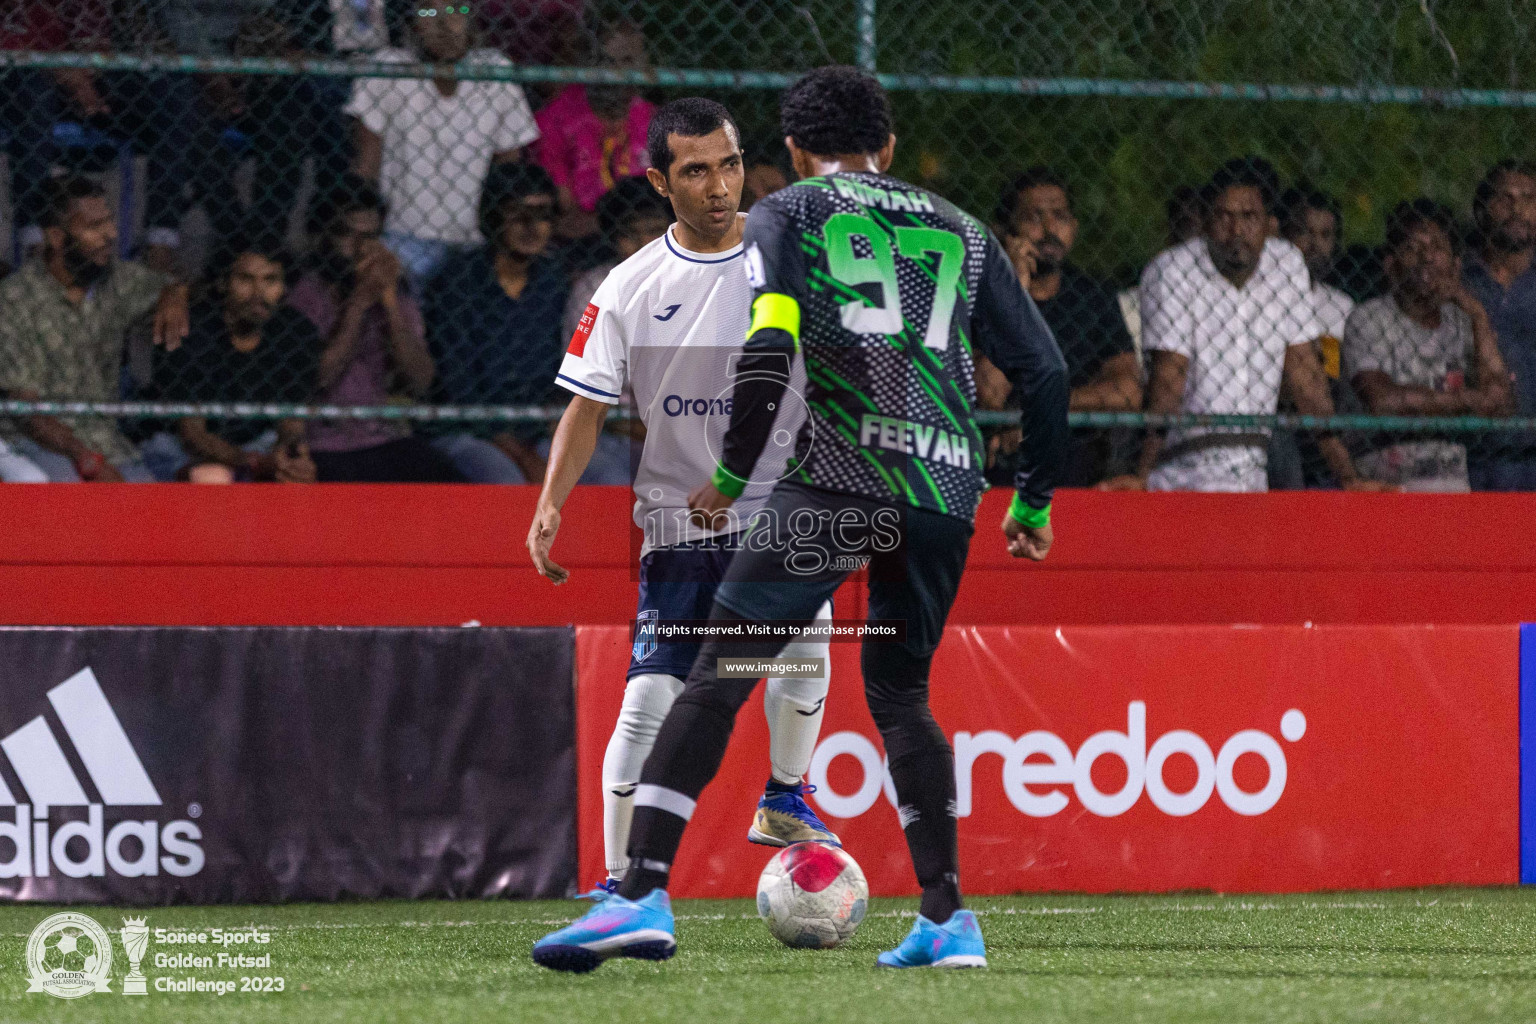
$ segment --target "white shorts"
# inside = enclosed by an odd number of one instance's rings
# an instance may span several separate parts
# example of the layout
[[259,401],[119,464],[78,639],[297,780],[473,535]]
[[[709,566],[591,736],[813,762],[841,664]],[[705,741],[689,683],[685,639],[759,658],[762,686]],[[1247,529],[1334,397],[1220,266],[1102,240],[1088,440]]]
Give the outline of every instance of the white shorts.
[[1262,493],[1268,491],[1267,470],[1267,450],[1252,446],[1210,447],[1184,453],[1158,466],[1148,477],[1147,486],[1148,491],[1187,491],[1237,493]]

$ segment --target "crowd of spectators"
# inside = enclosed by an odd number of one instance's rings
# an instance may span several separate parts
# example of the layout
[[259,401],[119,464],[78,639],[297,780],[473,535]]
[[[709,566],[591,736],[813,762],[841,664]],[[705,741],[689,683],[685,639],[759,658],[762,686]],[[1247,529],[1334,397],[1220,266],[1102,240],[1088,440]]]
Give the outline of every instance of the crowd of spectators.
[[[561,396],[552,384],[565,344],[568,309],[582,309],[608,269],[666,230],[672,211],[645,181],[645,138],[653,107],[630,86],[570,86],[546,92],[499,80],[460,81],[449,65],[509,67],[514,59],[632,69],[647,65],[645,37],[627,21],[587,29],[580,3],[536,3],[542,39],[513,29],[531,20],[528,0],[477,5],[405,5],[392,0],[241,0],[237,2],[66,0],[41,6],[0,0],[0,48],[37,51],[154,52],[210,56],[358,58],[385,64],[432,63],[445,69],[435,78],[198,75],[64,70],[5,72],[0,108],[20,269],[0,285],[0,392],[10,397],[389,406],[398,402],[545,406]],[[464,481],[514,484],[542,478],[551,424],[410,426],[404,419],[115,421],[107,418],[36,416],[0,422],[0,480]],[[146,166],[143,225],[129,258],[99,174],[125,146]],[[633,429],[622,422],[605,434],[583,482],[626,483],[631,473]],[[181,243],[185,214],[202,207],[214,242],[210,258],[190,268]],[[300,209],[306,172],[312,193]]]
[[[649,66],[645,35],[626,20],[589,28],[581,0],[495,0],[477,5],[408,5],[396,0],[56,0],[48,5],[0,0],[0,49],[355,59],[440,66],[435,78],[227,75],[14,68],[1,73],[0,108],[19,269],[0,283],[0,390],[11,397],[389,406],[400,402],[549,406],[564,344],[608,270],[666,231],[672,211],[644,178],[651,103],[630,85],[531,86],[454,77],[454,63],[496,68],[527,60],[634,71]],[[1391,211],[1374,287],[1342,273],[1340,203],[1302,181],[1287,190],[1267,160],[1244,156],[1168,197],[1166,247],[1121,291],[1073,263],[1077,242],[1114,226],[1079,222],[1069,178],[1040,165],[1008,180],[991,224],[1065,355],[1074,412],[1454,416],[1536,416],[1536,168],[1510,160],[1494,166],[1469,198],[1471,226],[1424,198]],[[404,419],[123,421],[39,415],[0,422],[0,481],[192,480],[529,482],[543,477],[552,424],[411,424]],[[1067,484],[1118,489],[1256,490],[1301,487],[1536,490],[1536,437],[1507,431],[1480,438],[1201,427],[1150,431],[1112,425],[1074,430]],[[147,169],[132,259],[99,174],[126,146]],[[583,482],[628,483],[640,427],[620,421],[605,432]],[[760,155],[748,162],[743,208],[789,183],[782,165]],[[988,474],[1006,482],[1020,444],[1017,429],[989,431]],[[976,368],[979,407],[1011,408],[1009,382],[983,359]],[[212,256],[192,261],[181,238],[192,207],[206,213]]]
[[[1067,262],[1079,230],[1068,181],[1047,167],[1034,167],[1007,184],[999,200],[993,226],[1061,346],[1071,377],[1071,409],[1080,412],[1242,415],[1298,414],[1502,418],[1536,411],[1536,267],[1536,167],[1510,159],[1491,167],[1472,196],[1473,224],[1465,229],[1446,207],[1427,199],[1404,201],[1391,211],[1379,256],[1382,286],[1352,298],[1338,262],[1342,221],[1338,200],[1303,183],[1284,191],[1271,163],[1246,156],[1223,164],[1203,187],[1180,188],[1168,202],[1168,247],[1146,264],[1137,287],[1117,295]],[[1464,435],[1301,432],[1212,426],[1163,430],[1081,429],[1075,432],[1067,479],[1073,484],[1119,490],[1257,491],[1309,487],[1443,491],[1536,489],[1536,439],[1516,431],[1494,432],[1470,447]],[[1013,407],[1007,381],[983,361],[978,368],[978,405],[993,410]],[[989,474],[999,482],[1009,479],[1017,432],[1002,428],[989,441]]]

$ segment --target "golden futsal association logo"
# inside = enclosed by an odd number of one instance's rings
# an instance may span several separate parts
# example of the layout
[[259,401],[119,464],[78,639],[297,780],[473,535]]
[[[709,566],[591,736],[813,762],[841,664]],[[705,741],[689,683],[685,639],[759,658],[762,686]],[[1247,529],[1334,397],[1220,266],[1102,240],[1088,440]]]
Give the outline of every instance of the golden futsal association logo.
[[105,929],[89,916],[73,912],[64,912],[48,917],[33,930],[27,944],[25,962],[29,975],[28,992],[44,992],[60,998],[73,999],[93,993],[110,991],[110,975],[113,955],[110,937]]

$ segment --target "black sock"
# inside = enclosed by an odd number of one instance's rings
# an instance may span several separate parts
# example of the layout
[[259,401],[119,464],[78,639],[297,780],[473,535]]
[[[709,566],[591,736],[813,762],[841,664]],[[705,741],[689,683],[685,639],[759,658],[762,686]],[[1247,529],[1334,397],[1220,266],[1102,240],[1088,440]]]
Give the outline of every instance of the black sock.
[[899,812],[918,880],[923,889],[921,913],[940,925],[962,906],[958,882],[957,824],[954,814],[954,778],[953,757],[947,745],[934,746],[892,761],[890,771],[898,796]]
[[898,811],[918,881],[922,888],[921,914],[938,924],[944,924],[962,905],[958,881],[958,849],[953,755],[943,732],[933,718],[928,703],[928,672],[932,653],[915,655],[899,644],[865,642],[861,655],[867,702],[884,744],[897,797]]
[[632,862],[625,874],[617,893],[625,899],[639,900],[656,889],[666,889],[669,881],[669,871],[641,867]]
[[920,913],[934,923],[942,925],[948,921],[953,914],[963,906],[960,894],[957,875],[947,875],[945,880],[923,891],[920,904]]

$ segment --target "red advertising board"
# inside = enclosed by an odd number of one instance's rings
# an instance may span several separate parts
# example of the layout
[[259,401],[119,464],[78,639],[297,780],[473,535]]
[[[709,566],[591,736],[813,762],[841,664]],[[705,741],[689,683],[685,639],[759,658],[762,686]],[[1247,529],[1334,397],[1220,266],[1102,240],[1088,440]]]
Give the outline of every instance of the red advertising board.
[[[1514,884],[1518,879],[1518,627],[1512,626],[958,626],[949,628],[931,672],[935,715],[956,748],[962,882],[969,892],[1218,890],[1271,892],[1461,884]],[[862,700],[856,645],[833,644],[832,692],[810,779],[821,788],[813,799],[862,865],[875,895],[916,891],[884,771],[879,740]],[[750,815],[767,773],[767,735],[758,698],[743,709],[723,770],[702,797],[674,871],[676,896],[750,896],[770,851],[745,842]],[[578,627],[579,841],[583,883],[602,877],[600,764],[623,691],[630,639],[626,626]]]

